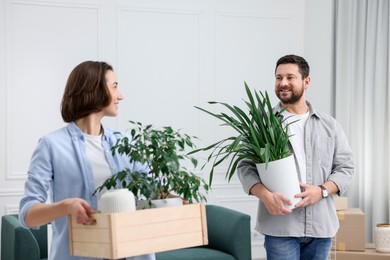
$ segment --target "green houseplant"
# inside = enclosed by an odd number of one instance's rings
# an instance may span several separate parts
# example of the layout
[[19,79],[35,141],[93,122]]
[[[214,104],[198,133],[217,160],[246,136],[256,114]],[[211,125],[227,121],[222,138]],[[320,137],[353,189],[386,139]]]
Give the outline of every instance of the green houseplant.
[[246,105],[246,110],[221,102],[207,102],[210,104],[217,104],[221,105],[227,109],[229,113],[224,112],[214,113],[202,108],[196,106],[196,108],[218,119],[223,122],[222,126],[227,126],[235,130],[236,135],[225,138],[206,147],[194,150],[190,154],[202,151],[211,151],[203,168],[208,163],[212,162],[209,180],[209,185],[211,185],[215,168],[217,166],[225,160],[230,160],[226,175],[226,178],[230,181],[235,172],[239,162],[244,159],[248,159],[257,164],[264,163],[266,166],[270,162],[285,158],[290,156],[288,126],[295,122],[288,123],[284,122],[287,118],[283,119],[280,115],[287,107],[276,113],[273,112],[270,100],[267,92],[252,92],[245,81],[245,89],[248,100],[244,100]]
[[171,127],[155,128],[151,125],[144,126],[142,123],[138,122],[129,121],[131,125],[130,136],[125,136],[118,140],[114,147],[112,148],[112,152],[127,156],[131,163],[138,163],[147,164],[149,172],[148,174],[137,172],[133,172],[129,169],[119,172],[106,180],[101,186],[97,188],[96,192],[100,192],[104,189],[119,188],[126,188],[133,192],[139,199],[146,199],[151,206],[150,200],[164,199],[175,196],[179,196],[190,203],[197,202],[206,201],[205,193],[207,193],[209,186],[204,180],[182,165],[187,160],[195,169],[197,165],[197,160],[186,153],[186,149],[194,149],[193,137],[175,130]]

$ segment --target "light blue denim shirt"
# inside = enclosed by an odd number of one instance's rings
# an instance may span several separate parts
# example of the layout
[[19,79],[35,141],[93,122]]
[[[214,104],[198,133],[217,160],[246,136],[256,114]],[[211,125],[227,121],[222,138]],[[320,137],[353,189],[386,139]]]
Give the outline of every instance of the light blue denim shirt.
[[[333,181],[339,187],[339,195],[345,192],[355,173],[355,166],[352,153],[346,137],[339,123],[331,116],[315,110],[311,104],[307,102],[309,109],[309,116],[304,129],[305,133],[304,138],[305,143],[306,167],[306,183],[312,185],[319,185],[329,180]],[[337,232],[339,224],[332,195],[327,198],[323,199],[312,205],[302,208],[293,209],[292,213],[288,215],[271,215],[268,211],[263,203],[259,200],[256,230],[263,234],[275,236],[308,237],[333,237]],[[243,186],[244,191],[249,194],[250,188],[257,183],[261,183],[255,164],[248,160],[243,160],[239,165],[237,170],[238,176]],[[280,111],[281,107],[277,106],[274,111]]]
[[[85,200],[97,211],[97,200],[96,196],[92,196],[96,188],[93,176],[92,168],[87,157],[84,137],[81,131],[73,121],[65,127],[48,134],[40,139],[36,148],[33,154],[28,172],[28,178],[25,184],[24,195],[20,202],[19,215],[19,219],[22,225],[26,228],[25,217],[31,206],[37,203],[45,203],[50,195],[52,202],[57,202],[67,198],[81,198]],[[49,259],[62,260],[77,260],[86,259],[90,260],[93,258],[74,257],[70,256],[69,247],[68,220],[66,216],[51,222],[53,231],[52,238],[51,250]],[[140,164],[130,164],[129,159],[116,153],[112,155],[111,149],[119,138],[124,136],[105,127],[102,138],[102,145],[105,151],[106,157],[112,174],[116,173],[127,168],[141,172],[147,172],[147,166]],[[154,259],[154,255],[148,255],[136,259]]]

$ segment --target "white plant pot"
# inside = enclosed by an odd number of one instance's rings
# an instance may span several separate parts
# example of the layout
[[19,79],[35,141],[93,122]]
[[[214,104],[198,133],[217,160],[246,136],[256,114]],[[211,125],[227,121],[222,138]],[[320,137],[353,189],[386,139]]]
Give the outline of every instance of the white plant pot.
[[294,209],[296,204],[302,199],[300,198],[294,198],[294,195],[301,193],[299,182],[298,175],[295,162],[293,155],[291,155],[283,159],[269,162],[267,168],[265,163],[260,164],[256,164],[257,168],[261,181],[270,191],[282,193],[290,199],[293,205],[287,205],[285,206],[291,209]]
[[133,193],[127,189],[112,189],[114,190],[109,190],[107,191],[101,196],[99,204],[100,211],[104,213],[127,212],[135,211],[136,209],[135,202],[135,198]]
[[[174,206],[178,206],[183,205],[183,202],[181,198],[179,197],[174,197],[176,198],[172,198],[153,200],[151,201],[152,207],[158,208]],[[137,210],[150,208],[148,203],[147,200],[138,200],[137,205]]]
[[152,200],[152,206],[153,204],[156,208],[169,207],[174,206],[178,206],[183,205],[183,202],[181,198],[179,197],[174,197],[176,198],[171,198],[155,200]]

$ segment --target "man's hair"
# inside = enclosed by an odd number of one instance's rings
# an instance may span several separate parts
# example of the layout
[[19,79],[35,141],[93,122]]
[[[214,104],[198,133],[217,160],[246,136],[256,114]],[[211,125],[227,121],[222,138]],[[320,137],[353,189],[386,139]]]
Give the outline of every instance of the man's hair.
[[275,74],[278,66],[282,64],[297,64],[300,72],[302,76],[302,80],[303,79],[309,76],[310,72],[310,69],[308,64],[306,60],[302,57],[295,55],[291,55],[286,55],[280,58],[279,59],[276,64],[275,70]]
[[113,67],[105,62],[91,61],[85,61],[75,67],[70,74],[67,81],[64,92],[61,104],[61,113],[62,117],[65,122],[71,122],[89,115],[92,113],[98,112],[111,103],[111,96],[106,81],[106,74],[108,70],[113,71]]

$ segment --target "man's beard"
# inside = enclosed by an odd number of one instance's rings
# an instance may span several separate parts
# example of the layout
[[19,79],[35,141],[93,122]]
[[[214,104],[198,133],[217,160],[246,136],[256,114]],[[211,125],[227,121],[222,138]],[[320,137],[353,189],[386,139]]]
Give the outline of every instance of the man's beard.
[[304,89],[302,85],[302,88],[296,91],[292,90],[292,95],[289,97],[283,97],[281,96],[281,92],[277,90],[275,91],[277,96],[282,103],[285,104],[294,104],[298,102],[302,97],[304,93]]

